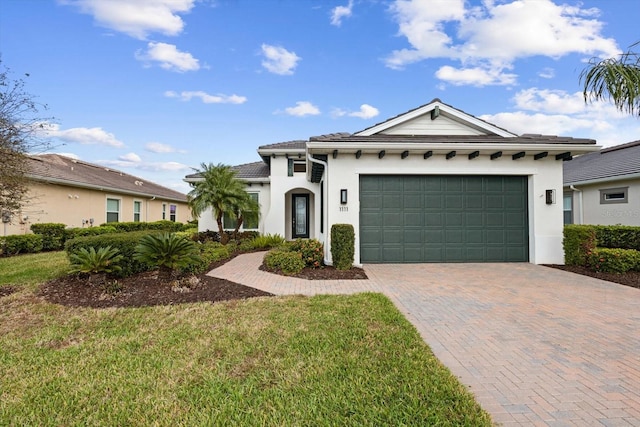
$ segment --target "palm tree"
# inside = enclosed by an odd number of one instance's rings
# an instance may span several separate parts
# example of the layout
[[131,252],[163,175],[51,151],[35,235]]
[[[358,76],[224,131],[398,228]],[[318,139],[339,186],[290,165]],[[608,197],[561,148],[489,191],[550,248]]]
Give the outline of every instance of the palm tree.
[[[580,76],[580,81],[584,83],[583,95],[586,102],[601,100],[612,100],[618,110],[640,116],[640,55],[630,50],[616,58],[612,58],[601,60],[591,60],[589,66],[583,70]],[[639,41],[630,47],[640,44]]]
[[244,192],[241,199],[239,199],[233,210],[236,221],[236,226],[233,233],[234,238],[236,238],[238,232],[245,220],[249,216],[254,217],[258,217],[260,208],[258,201],[254,198],[253,198],[251,194]]
[[222,243],[226,244],[228,239],[224,232],[223,223],[223,217],[226,212],[234,215],[238,210],[237,208],[245,198],[247,194],[244,188],[244,182],[240,180],[236,177],[236,173],[230,166],[221,164],[216,165],[201,163],[201,170],[195,169],[201,176],[202,180],[192,184],[193,188],[188,194],[188,202],[192,212],[195,217],[199,217],[206,209],[211,208],[214,217],[218,225],[218,229]]

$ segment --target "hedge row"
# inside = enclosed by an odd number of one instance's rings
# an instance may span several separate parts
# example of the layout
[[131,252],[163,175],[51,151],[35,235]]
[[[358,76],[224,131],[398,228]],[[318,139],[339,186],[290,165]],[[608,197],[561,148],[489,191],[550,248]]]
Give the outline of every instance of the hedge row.
[[580,225],[567,225],[564,229],[564,236],[563,243],[565,255],[565,264],[589,267],[596,271],[622,273],[632,270],[640,271],[640,227],[626,226]]
[[63,249],[66,241],[79,237],[134,231],[155,230],[174,232],[192,230],[193,224],[189,223],[185,224],[163,220],[154,222],[127,222],[103,224],[97,227],[77,228],[66,228],[65,224],[59,223],[44,223],[32,224],[30,228],[33,234],[15,235],[0,237],[0,256],[10,256],[27,253],[35,253],[43,251],[54,251]]

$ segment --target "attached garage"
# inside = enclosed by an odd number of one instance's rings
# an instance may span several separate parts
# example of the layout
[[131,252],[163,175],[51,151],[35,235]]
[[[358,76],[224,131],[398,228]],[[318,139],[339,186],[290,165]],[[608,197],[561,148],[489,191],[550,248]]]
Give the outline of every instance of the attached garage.
[[527,176],[427,175],[360,175],[360,254],[362,263],[477,262],[529,262],[527,187]]

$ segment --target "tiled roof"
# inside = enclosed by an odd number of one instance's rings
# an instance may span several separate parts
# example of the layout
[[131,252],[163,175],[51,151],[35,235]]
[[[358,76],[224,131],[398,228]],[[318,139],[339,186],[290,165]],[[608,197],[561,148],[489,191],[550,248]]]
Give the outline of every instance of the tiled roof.
[[520,144],[595,144],[596,140],[577,138],[542,135],[526,134],[516,137],[505,137],[493,135],[472,135],[468,136],[464,135],[457,136],[437,135],[389,135],[379,134],[368,136],[357,136],[343,133],[310,137],[309,142],[321,142],[352,143],[356,142],[389,143],[459,143],[482,143],[486,144],[497,143]]
[[280,149],[285,149],[304,150],[306,146],[306,140],[293,140],[295,141],[290,141],[271,144],[261,146],[258,148],[259,150]]
[[138,177],[133,176],[117,170],[55,154],[29,156],[29,171],[28,176],[32,179],[42,181],[54,181],[61,184],[79,187],[101,189],[108,191],[119,192],[149,197],[154,197],[183,202],[187,202],[186,195]]
[[563,163],[564,181],[565,184],[574,184],[580,182],[616,177],[624,178],[625,175],[640,174],[640,140],[608,148],[576,157],[573,160]]
[[[235,171],[236,171],[237,175],[236,176],[241,179],[248,180],[259,178],[269,178],[269,167],[266,163],[262,162],[255,162],[233,166],[230,168]],[[186,180],[197,179],[201,177],[201,173],[195,173],[186,176]]]

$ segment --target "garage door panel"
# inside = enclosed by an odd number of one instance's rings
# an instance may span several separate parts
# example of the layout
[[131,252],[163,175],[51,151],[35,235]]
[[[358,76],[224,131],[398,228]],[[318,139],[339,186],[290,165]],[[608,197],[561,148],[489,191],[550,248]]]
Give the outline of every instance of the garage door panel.
[[479,262],[528,261],[527,178],[518,176],[361,176],[360,199],[360,238],[362,262]]

